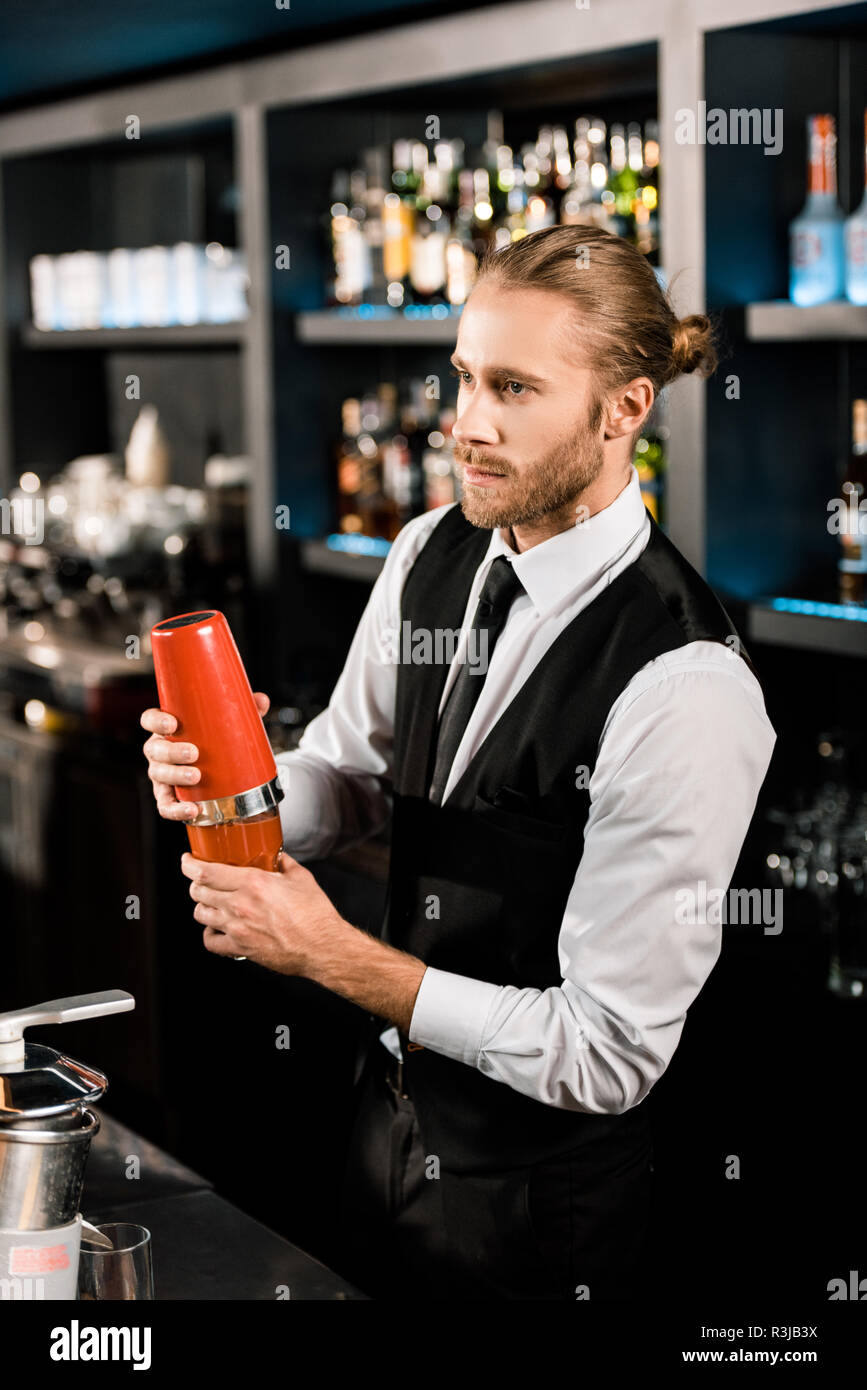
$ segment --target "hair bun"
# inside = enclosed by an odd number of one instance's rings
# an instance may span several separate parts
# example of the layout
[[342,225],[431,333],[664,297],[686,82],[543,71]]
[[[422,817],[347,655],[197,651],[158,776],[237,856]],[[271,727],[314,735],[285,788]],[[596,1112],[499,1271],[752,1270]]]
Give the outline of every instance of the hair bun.
[[708,376],[716,369],[717,355],[713,340],[713,329],[709,318],[704,315],[694,314],[677,321],[674,326],[672,337],[671,380],[682,374],[697,372],[703,376]]

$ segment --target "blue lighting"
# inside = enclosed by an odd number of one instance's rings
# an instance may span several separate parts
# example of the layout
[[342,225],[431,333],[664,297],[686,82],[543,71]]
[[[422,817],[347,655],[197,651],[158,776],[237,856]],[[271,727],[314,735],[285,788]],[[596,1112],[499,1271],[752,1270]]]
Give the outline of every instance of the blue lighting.
[[384,538],[375,538],[355,533],[332,533],[326,537],[326,544],[330,549],[346,553],[383,557],[388,554],[392,543]]
[[459,319],[462,309],[443,304],[425,305],[407,305],[402,310],[388,306],[364,303],[353,306],[342,306],[328,311],[338,317],[351,320],[388,321],[403,318],[410,320],[434,320]]
[[786,612],[843,620],[867,622],[867,607],[795,599],[778,597],[769,600],[769,606],[776,611]]

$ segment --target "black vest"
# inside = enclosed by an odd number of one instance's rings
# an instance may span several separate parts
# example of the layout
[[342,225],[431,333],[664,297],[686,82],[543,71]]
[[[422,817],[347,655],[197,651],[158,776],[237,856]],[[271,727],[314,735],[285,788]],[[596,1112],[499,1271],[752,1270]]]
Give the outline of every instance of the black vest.
[[[587,786],[608,712],[631,678],[650,660],[696,639],[724,642],[737,635],[727,614],[707,585],[651,519],[651,535],[644,552],[560,633],[491,730],[442,806],[427,800],[433,766],[438,708],[448,665],[398,663],[395,721],[391,866],[383,939],[434,967],[493,983],[543,990],[562,985],[557,946],[564,910],[582,856],[584,828],[590,805]],[[413,1098],[426,1153],[437,1154],[443,1167],[458,1171],[497,1169],[533,1163],[599,1139],[615,1141],[648,1120],[645,1102],[620,1114],[594,1114],[544,1104],[473,1067],[424,1048],[410,1051],[402,1037],[407,1088]],[[473,577],[489,546],[492,531],[473,526],[456,505],[444,513],[411,568],[402,590],[401,619],[415,630],[461,629]]]

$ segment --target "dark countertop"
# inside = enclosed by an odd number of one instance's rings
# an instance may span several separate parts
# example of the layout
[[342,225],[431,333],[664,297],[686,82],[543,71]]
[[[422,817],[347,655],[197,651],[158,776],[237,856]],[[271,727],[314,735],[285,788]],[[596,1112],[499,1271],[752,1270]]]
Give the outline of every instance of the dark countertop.
[[[86,1169],[81,1206],[83,1216],[93,1224],[116,1220],[137,1222],[151,1231],[153,1245],[154,1291],[156,1300],[276,1300],[279,1296],[307,1300],[364,1300],[366,1296],[300,1249],[244,1213],[214,1192],[212,1184],[130,1129],[100,1111],[101,1128],[92,1143]],[[136,1170],[130,1159],[138,1158],[138,1177],[126,1175]]]

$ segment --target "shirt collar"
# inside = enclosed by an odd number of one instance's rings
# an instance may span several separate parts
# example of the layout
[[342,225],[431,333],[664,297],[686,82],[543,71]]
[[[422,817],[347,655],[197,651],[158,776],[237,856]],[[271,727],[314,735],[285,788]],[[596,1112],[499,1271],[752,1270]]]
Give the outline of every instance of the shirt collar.
[[487,564],[500,555],[504,555],[513,563],[516,574],[540,616],[553,611],[564,602],[591,588],[614,563],[648,522],[637,471],[632,465],[628,484],[609,505],[585,520],[523,552],[516,552],[506,543],[499,528],[494,528],[483,565],[487,574]]

